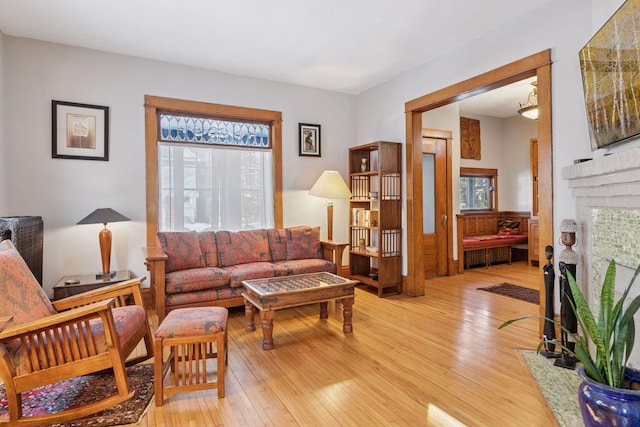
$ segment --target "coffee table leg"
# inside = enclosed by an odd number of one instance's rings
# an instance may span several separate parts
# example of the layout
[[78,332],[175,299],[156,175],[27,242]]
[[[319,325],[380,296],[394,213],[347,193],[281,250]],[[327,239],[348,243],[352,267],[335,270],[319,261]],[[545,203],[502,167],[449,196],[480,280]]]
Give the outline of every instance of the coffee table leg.
[[328,319],[328,302],[321,302],[320,305],[320,319]]
[[254,320],[255,314],[255,309],[252,303],[247,300],[245,300],[245,311],[246,327],[246,331],[249,332],[255,331],[255,324]]
[[352,307],[354,303],[354,297],[342,299],[343,309],[343,333],[351,333],[353,329],[352,322],[352,316],[353,314]]
[[260,315],[261,315],[263,335],[263,350],[269,350],[274,348],[273,333],[273,321],[275,317],[275,310],[267,310],[265,311],[261,311]]

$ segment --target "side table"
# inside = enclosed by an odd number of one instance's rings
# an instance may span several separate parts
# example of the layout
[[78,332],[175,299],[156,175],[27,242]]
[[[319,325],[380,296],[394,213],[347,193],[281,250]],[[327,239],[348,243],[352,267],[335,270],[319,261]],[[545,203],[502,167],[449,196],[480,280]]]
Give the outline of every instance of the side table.
[[54,294],[53,299],[56,300],[103,287],[108,285],[117,283],[132,279],[136,277],[134,273],[127,270],[117,271],[113,277],[101,279],[96,278],[96,274],[80,275],[71,275],[62,277],[53,288]]

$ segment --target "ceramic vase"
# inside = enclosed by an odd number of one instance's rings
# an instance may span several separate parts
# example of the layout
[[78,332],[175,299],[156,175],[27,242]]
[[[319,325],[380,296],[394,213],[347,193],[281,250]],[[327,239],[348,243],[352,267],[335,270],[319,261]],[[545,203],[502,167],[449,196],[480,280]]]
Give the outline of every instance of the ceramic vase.
[[[628,427],[640,425],[640,390],[633,390],[622,388],[613,388],[595,381],[587,376],[583,366],[580,366],[577,371],[582,380],[578,388],[578,400],[584,423],[586,427],[599,426],[611,426]],[[636,382],[640,381],[640,372],[627,369],[626,376]]]

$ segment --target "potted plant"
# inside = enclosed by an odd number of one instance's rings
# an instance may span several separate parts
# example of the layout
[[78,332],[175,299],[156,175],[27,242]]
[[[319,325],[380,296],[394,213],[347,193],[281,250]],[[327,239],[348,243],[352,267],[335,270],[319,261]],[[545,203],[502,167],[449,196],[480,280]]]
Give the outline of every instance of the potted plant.
[[[620,299],[614,303],[615,291],[616,263],[612,259],[605,274],[601,295],[599,311],[597,320],[587,303],[573,276],[568,272],[568,282],[575,302],[572,306],[583,335],[570,332],[556,321],[552,319],[548,319],[563,329],[575,341],[575,350],[571,351],[558,342],[555,343],[581,362],[578,372],[582,379],[578,392],[578,397],[582,416],[586,426],[640,426],[640,373],[625,366],[634,347],[635,331],[634,315],[640,307],[640,296],[635,297],[625,308],[625,301],[640,271],[640,265],[636,270]],[[531,317],[531,315],[506,321],[499,329],[507,326],[516,321]],[[545,343],[541,342],[537,347],[538,352]]]

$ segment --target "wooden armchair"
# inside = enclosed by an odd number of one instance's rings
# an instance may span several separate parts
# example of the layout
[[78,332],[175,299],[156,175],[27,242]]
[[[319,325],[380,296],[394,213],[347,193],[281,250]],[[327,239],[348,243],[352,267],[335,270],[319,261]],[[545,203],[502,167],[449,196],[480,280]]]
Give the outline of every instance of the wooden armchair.
[[[0,425],[27,425],[38,426],[62,422],[83,417],[115,405],[132,397],[125,368],[153,356],[153,343],[139,287],[140,279],[135,279],[60,300],[52,303],[48,298],[17,251],[8,239],[0,243],[0,351],[0,374],[5,386],[9,409],[9,419],[0,419]],[[66,379],[109,369],[113,371],[118,393],[95,403],[49,415],[23,416],[21,394],[26,391]],[[127,360],[141,339],[145,345],[147,354]]]

